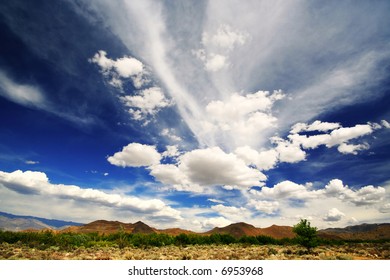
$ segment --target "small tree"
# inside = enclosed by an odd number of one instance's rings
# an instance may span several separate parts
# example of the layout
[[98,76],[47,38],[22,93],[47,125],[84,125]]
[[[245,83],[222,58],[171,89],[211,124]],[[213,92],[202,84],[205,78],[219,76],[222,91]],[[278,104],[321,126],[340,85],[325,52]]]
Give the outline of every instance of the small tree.
[[297,235],[297,239],[298,243],[306,248],[308,252],[312,252],[310,250],[318,245],[317,232],[317,228],[315,227],[311,227],[309,222],[305,219],[301,219],[301,221],[293,227],[293,232]]

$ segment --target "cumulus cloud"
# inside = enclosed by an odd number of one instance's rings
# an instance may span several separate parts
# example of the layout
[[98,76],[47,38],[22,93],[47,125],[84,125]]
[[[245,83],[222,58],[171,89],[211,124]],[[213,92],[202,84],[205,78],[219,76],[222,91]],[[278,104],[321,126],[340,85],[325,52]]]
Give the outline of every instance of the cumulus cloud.
[[296,163],[302,161],[306,159],[306,153],[300,147],[290,143],[286,141],[276,141],[278,146],[274,149],[278,152],[280,162],[292,163]]
[[214,218],[209,218],[202,220],[201,224],[204,229],[211,229],[215,227],[224,227],[230,225],[232,222],[224,217],[212,217]]
[[337,222],[341,220],[345,215],[345,214],[340,211],[336,208],[331,208],[333,209],[330,209],[323,219],[324,221],[331,222]]
[[[150,167],[150,174],[163,184],[169,185],[173,185],[176,189],[183,190],[190,190],[190,181],[186,174],[177,166],[173,164],[158,164],[160,165],[155,165]],[[196,188],[192,188],[193,191]]]
[[365,186],[357,190],[353,190],[346,185],[344,185],[342,181],[338,179],[331,180],[325,187],[324,192],[326,196],[336,197],[343,201],[352,203],[358,206],[373,205],[383,200],[386,191],[383,187]]
[[180,159],[180,168],[188,177],[192,182],[204,185],[230,185],[244,187],[248,187],[260,184],[260,181],[266,180],[266,176],[258,170],[249,167],[234,154],[227,154],[218,147],[202,149],[194,150],[183,155]]
[[177,146],[175,145],[170,145],[166,146],[166,151],[162,153],[163,158],[164,157],[175,158],[179,156],[180,154],[180,153]]
[[144,85],[146,81],[144,75],[145,70],[142,62],[132,57],[126,56],[114,60],[107,57],[107,52],[100,49],[93,57],[89,59],[89,62],[97,64],[100,68],[103,74],[110,79],[109,83],[113,86],[122,89],[122,78],[131,78],[135,87],[140,88]]
[[369,145],[365,143],[366,144],[356,144],[358,145],[350,144],[343,143],[339,145],[338,148],[337,148],[340,153],[347,154],[352,154],[357,155],[358,153],[358,151],[365,150],[367,150],[369,147]]
[[125,106],[130,108],[129,112],[134,120],[140,120],[144,119],[148,116],[152,116],[156,114],[159,110],[165,107],[171,106],[171,102],[167,100],[162,91],[160,87],[152,87],[139,91],[137,95],[127,95],[120,98],[123,102]]
[[[320,145],[324,145],[329,148],[336,146],[339,152],[345,154],[357,154],[359,151],[368,149],[369,147],[368,143],[357,144],[349,143],[351,141],[373,133],[377,129],[381,128],[381,126],[375,123],[359,124],[352,127],[343,127],[337,123],[329,123],[318,121],[316,121],[311,124],[299,123],[292,127],[291,133],[288,137],[289,141],[284,143],[290,143],[298,147],[300,146],[305,149],[313,149],[319,147]],[[316,131],[329,132],[315,135],[307,135],[299,134],[299,132],[305,132],[308,131]]]
[[178,164],[159,164],[150,166],[150,174],[164,184],[173,186],[175,189],[196,192],[204,191],[204,187],[213,186],[221,186],[232,189],[235,188],[244,188],[261,185],[267,179],[265,175],[257,169],[250,167],[242,160],[232,153],[226,153],[218,147],[212,148],[198,149],[185,153],[177,158]]
[[305,185],[297,184],[291,181],[283,181],[277,184],[273,187],[262,187],[260,191],[253,189],[249,192],[259,198],[266,199],[308,199],[318,197],[318,191],[312,191],[309,189],[309,185]]
[[277,118],[273,116],[271,110],[274,103],[279,100],[284,98],[284,93],[279,90],[272,93],[265,91],[260,91],[244,95],[236,94],[232,94],[227,100],[215,100],[208,103],[206,109],[208,120],[203,122],[204,133],[213,135],[226,145],[230,150],[238,147],[247,145],[252,146],[258,146],[258,139],[266,130],[277,126]]
[[[93,57],[89,59],[89,62],[97,64],[100,68],[103,75],[109,80],[109,84],[123,92],[123,82],[130,78],[135,88],[139,90],[135,94],[120,96],[119,98],[127,109],[133,120],[139,121],[144,120],[148,117],[153,116],[163,108],[171,106],[173,103],[166,98],[161,88],[157,86],[150,86],[151,83],[146,70],[142,62],[130,56],[126,56],[114,60],[107,57],[107,52],[100,50]],[[149,120],[144,121],[144,125],[149,124]]]
[[241,221],[246,220],[251,216],[251,212],[246,208],[244,207],[226,206],[221,204],[217,204],[217,205],[210,206],[212,210],[218,213],[224,217],[232,221]]
[[233,152],[248,165],[254,165],[260,170],[268,170],[274,168],[278,160],[279,155],[277,151],[274,149],[261,151],[259,152],[255,150],[248,146],[244,146],[238,148]]
[[279,202],[278,201],[274,201],[260,200],[250,199],[249,202],[249,206],[254,207],[256,211],[267,214],[273,214],[277,212],[279,210],[280,206]]
[[288,200],[295,199],[304,200],[320,199],[326,197],[335,198],[343,202],[354,204],[356,206],[364,206],[375,205],[383,200],[386,192],[385,188],[381,187],[367,186],[362,187],[357,190],[352,189],[346,185],[344,185],[342,181],[338,179],[333,179],[321,189],[313,190],[311,188],[311,184],[301,185],[288,180],[280,182],[272,187],[261,187],[261,190],[250,189],[249,193],[258,199],[269,200],[287,199]]
[[107,159],[111,164],[122,167],[136,167],[149,166],[159,164],[161,157],[160,153],[156,149],[154,146],[147,145],[136,143],[131,143],[124,147],[121,152],[117,152],[113,155],[108,157]]
[[18,193],[39,196],[47,196],[67,200],[71,200],[83,203],[90,203],[96,205],[111,207],[124,211],[128,211],[136,213],[145,213],[163,218],[175,220],[181,219],[180,212],[168,206],[162,201],[158,199],[143,199],[132,196],[122,196],[118,194],[110,194],[96,189],[88,188],[83,188],[74,185],[52,184],[45,173],[34,171],[24,171],[18,170],[11,173],[0,171],[0,185],[8,189]]

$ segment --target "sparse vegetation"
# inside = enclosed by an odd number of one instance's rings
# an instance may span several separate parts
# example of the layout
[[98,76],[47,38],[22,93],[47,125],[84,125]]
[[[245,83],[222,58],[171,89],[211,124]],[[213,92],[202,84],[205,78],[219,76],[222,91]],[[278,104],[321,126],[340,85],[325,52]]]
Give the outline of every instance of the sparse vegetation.
[[197,234],[180,234],[176,236],[165,234],[132,234],[121,231],[113,234],[81,233],[60,233],[56,234],[49,231],[43,232],[18,232],[0,231],[0,259],[335,259],[390,259],[390,240],[368,241],[359,240],[337,241],[318,239],[316,240],[318,247],[311,247],[310,251],[301,250],[300,244],[301,240],[294,238],[275,239],[268,236],[246,236],[239,238],[226,234],[201,235]]

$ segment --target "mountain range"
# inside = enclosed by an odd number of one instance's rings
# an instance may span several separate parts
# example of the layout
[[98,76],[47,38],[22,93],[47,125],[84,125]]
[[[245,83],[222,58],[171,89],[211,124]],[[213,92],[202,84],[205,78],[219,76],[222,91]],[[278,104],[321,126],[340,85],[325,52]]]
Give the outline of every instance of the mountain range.
[[30,229],[40,230],[47,229],[52,229],[57,230],[65,228],[71,226],[80,226],[83,224],[69,221],[42,218],[38,217],[28,216],[15,215],[3,212],[0,212],[0,229],[4,230],[15,231],[20,231]]
[[[254,236],[263,235],[272,237],[277,239],[286,238],[293,238],[295,235],[292,230],[292,226],[281,226],[275,225],[265,228],[258,228],[252,225],[242,222],[229,225],[225,227],[216,227],[206,232],[200,233],[195,232],[178,228],[160,229],[153,228],[141,221],[134,223],[126,223],[115,221],[98,220],[86,224],[28,216],[21,216],[0,212],[0,229],[13,231],[32,230],[44,230],[48,229],[58,232],[90,233],[95,232],[107,234],[123,231],[129,233],[141,233],[145,234],[156,233],[163,233],[173,235],[178,235],[182,233],[189,234],[200,234],[204,235],[217,234],[229,234],[237,238],[244,236]],[[350,226],[343,228],[329,228],[318,231],[318,236],[328,239],[362,239],[367,240],[390,239],[390,223],[385,223],[381,224],[365,224]]]

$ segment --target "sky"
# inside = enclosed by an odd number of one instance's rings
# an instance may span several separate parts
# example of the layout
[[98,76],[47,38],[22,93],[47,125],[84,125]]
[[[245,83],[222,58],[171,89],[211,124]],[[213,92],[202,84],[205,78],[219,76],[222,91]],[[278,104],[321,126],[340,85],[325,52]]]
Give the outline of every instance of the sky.
[[341,227],[358,224],[390,222],[390,19],[390,1],[220,1],[82,0],[32,1],[14,0],[0,2],[0,211],[86,223],[101,219],[133,223],[139,220],[158,228],[179,227],[200,232],[238,222],[245,222],[260,227],[297,224],[302,217],[318,228]]

